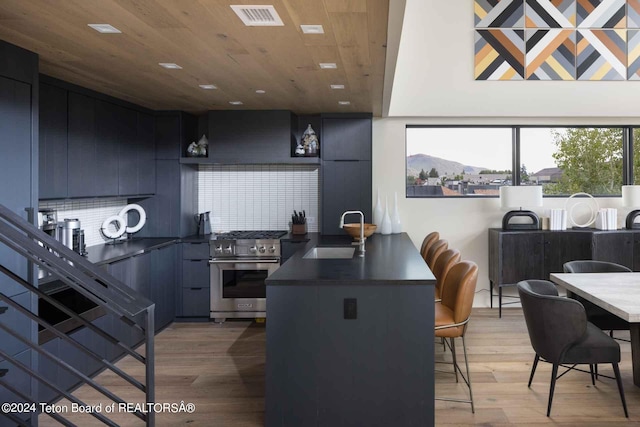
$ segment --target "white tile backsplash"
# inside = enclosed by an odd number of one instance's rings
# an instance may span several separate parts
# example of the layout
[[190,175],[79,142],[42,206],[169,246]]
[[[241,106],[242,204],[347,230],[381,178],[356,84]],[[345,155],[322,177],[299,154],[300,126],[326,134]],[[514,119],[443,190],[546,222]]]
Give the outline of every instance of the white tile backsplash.
[[40,201],[39,206],[41,208],[56,209],[59,223],[68,218],[76,218],[80,220],[81,226],[85,234],[85,243],[87,247],[101,244],[108,240],[101,235],[100,229],[104,220],[110,216],[118,214],[127,204],[127,199],[88,199],[84,200]]
[[305,210],[307,217],[315,217],[317,222],[308,225],[308,232],[318,232],[319,199],[319,169],[317,165],[200,165],[198,176],[198,188],[199,193],[198,212],[211,211],[212,229],[216,231],[243,230],[289,230],[292,212]]

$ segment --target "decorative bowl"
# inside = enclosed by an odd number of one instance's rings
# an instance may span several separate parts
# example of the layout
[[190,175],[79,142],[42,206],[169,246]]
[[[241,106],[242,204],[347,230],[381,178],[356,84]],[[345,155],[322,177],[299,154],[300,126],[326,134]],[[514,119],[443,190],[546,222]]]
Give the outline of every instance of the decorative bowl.
[[[360,239],[360,223],[347,223],[349,224],[344,224],[343,228],[352,238],[356,239]],[[375,231],[377,227],[375,224],[365,223],[364,226],[364,237],[368,237],[372,235]]]

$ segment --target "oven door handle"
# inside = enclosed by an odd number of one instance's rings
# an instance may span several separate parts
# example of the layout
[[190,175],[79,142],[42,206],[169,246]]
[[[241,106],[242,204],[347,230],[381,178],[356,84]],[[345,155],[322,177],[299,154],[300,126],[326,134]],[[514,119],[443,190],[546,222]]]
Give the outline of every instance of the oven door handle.
[[249,263],[280,263],[280,259],[276,258],[269,258],[261,259],[253,258],[251,259],[212,259],[207,262],[210,264],[228,264]]

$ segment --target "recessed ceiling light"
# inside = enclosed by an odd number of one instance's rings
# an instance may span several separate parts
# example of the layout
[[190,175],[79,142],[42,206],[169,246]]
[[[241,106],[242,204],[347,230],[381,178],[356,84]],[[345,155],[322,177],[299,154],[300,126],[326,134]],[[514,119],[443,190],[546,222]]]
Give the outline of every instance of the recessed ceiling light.
[[254,91],[258,94],[264,94],[267,92],[264,90],[259,89],[259,90]]
[[246,26],[283,26],[284,24],[282,20],[273,5],[229,5]]
[[199,87],[206,90],[212,90],[217,89],[217,86],[212,84],[200,84]]
[[111,25],[107,24],[88,24],[88,26],[101,33],[121,33],[121,31]]
[[243,102],[241,101],[230,101],[229,104],[234,105],[243,105]]
[[182,67],[174,63],[159,63],[159,65],[167,69],[182,69]]
[[332,84],[330,85],[331,89],[343,89],[346,87],[342,84]]
[[322,25],[300,25],[301,29],[304,34],[324,34],[324,30]]
[[319,63],[320,68],[323,69],[337,69],[337,67],[336,63]]
[[351,104],[350,101],[339,101],[338,104],[341,105],[349,105]]

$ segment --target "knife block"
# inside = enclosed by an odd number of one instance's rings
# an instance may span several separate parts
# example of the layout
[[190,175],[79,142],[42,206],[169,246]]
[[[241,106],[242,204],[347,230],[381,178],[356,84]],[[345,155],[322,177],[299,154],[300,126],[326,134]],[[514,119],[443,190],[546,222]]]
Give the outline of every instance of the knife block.
[[295,235],[302,235],[307,234],[307,225],[306,223],[304,224],[292,224],[291,234]]

